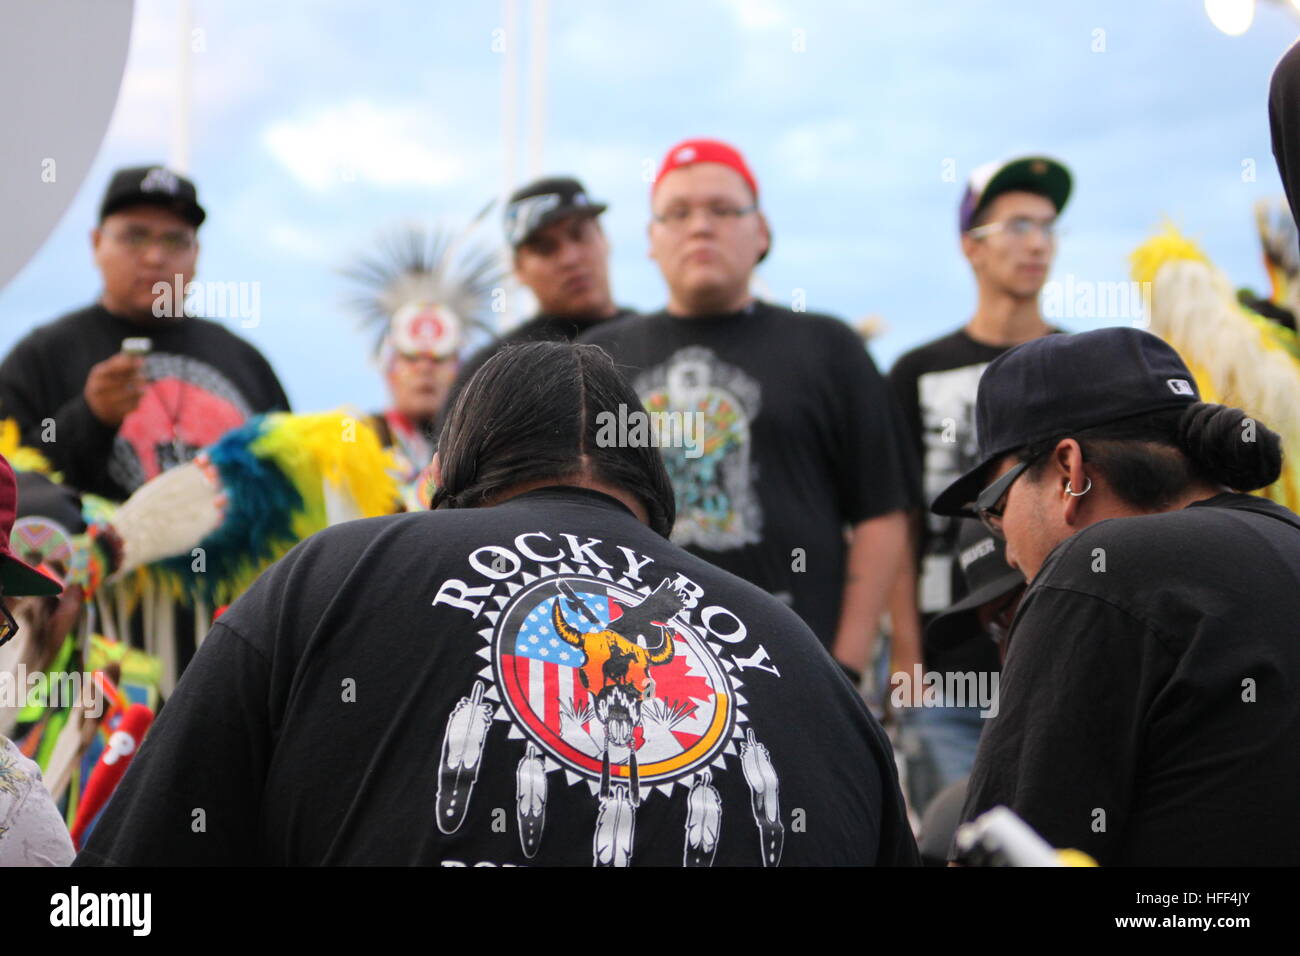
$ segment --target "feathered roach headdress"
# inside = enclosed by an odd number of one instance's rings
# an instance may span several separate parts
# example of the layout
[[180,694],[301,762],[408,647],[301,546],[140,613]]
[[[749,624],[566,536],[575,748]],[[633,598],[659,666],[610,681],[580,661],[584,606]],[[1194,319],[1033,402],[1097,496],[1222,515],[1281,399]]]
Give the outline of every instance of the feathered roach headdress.
[[1242,408],[1282,436],[1285,463],[1279,480],[1259,493],[1294,510],[1300,506],[1300,347],[1295,330],[1242,304],[1229,281],[1198,246],[1168,224],[1163,232],[1142,244],[1131,254],[1132,276],[1147,292],[1149,329],[1175,348],[1193,373],[1203,400]]
[[395,351],[415,351],[446,355],[458,353],[472,329],[491,330],[492,293],[504,281],[505,273],[497,253],[479,248],[463,248],[471,231],[485,217],[489,205],[459,234],[409,225],[382,235],[377,250],[341,272],[357,283],[361,291],[351,302],[363,317],[363,325],[374,330],[376,358],[385,366]]

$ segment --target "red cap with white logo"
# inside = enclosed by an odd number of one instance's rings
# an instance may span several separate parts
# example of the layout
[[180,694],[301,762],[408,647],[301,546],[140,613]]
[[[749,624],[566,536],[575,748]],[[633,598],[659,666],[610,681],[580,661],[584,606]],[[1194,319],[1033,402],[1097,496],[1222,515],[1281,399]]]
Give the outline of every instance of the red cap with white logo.
[[740,152],[726,143],[711,139],[690,139],[679,143],[668,151],[653,182],[651,193],[653,195],[664,176],[676,169],[699,163],[718,163],[734,170],[745,180],[756,200],[758,195],[758,187],[754,177]]

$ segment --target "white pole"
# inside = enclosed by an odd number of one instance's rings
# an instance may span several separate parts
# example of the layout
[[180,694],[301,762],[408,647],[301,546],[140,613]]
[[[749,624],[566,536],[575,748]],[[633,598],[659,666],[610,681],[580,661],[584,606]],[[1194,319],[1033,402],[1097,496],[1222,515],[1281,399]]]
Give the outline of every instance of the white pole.
[[547,34],[548,0],[531,0],[532,18],[530,33],[529,130],[529,177],[535,178],[541,175],[544,144],[547,54]]
[[170,165],[174,170],[187,175],[190,165],[190,125],[192,70],[192,17],[191,0],[181,0],[179,15],[178,70]]
[[[518,0],[502,0],[504,56],[502,71],[501,129],[502,151],[502,186],[499,206],[503,212],[509,196],[516,186],[516,168],[518,109],[518,54],[522,38],[519,31]],[[516,289],[512,274],[506,278],[504,300],[505,312],[496,331],[500,333],[514,326]],[[507,248],[505,252],[508,261],[511,251]]]
[[518,119],[518,52],[521,38],[518,31],[518,0],[502,0],[504,56],[502,73],[501,130],[503,163],[502,202],[516,186],[515,158],[517,149],[516,138]]

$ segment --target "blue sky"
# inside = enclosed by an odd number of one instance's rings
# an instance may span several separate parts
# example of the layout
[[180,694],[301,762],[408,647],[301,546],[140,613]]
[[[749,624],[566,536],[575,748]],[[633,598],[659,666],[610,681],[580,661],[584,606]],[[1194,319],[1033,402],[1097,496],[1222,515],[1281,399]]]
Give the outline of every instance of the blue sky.
[[[1265,287],[1250,204],[1282,192],[1269,145],[1265,97],[1272,66],[1300,31],[1300,18],[1268,4],[1244,37],[1225,37],[1211,26],[1198,0],[1106,0],[1088,4],[959,0],[860,2],[550,0],[544,171],[574,173],[612,207],[606,216],[617,299],[648,310],[664,302],[663,282],[646,254],[647,171],[675,140],[702,134],[730,140],[747,153],[776,239],[759,275],[778,303],[803,289],[809,308],[853,319],[878,314],[887,329],[870,347],[883,370],[904,350],[964,323],[975,292],[956,238],[956,207],[969,169],[991,159],[1032,151],[1059,156],[1076,175],[1054,277],[1096,282],[1127,280],[1127,254],[1168,217],[1199,242],[1236,283]],[[369,344],[348,308],[349,285],[337,272],[386,228],[402,222],[462,224],[503,187],[501,56],[491,48],[503,11],[499,3],[317,1],[291,4],[193,0],[194,21],[206,48],[194,56],[192,171],[210,218],[201,231],[201,279],[260,283],[262,319],[255,329],[232,328],[258,345],[274,364],[297,410],[383,404],[381,378],[363,357]],[[111,168],[169,156],[178,29],[174,3],[138,1],[126,74],[114,118],[90,176],[46,244],[0,294],[0,351],[42,321],[93,300],[99,289],[86,238]],[[523,122],[516,169],[525,174]],[[526,45],[528,6],[522,2],[520,25]],[[1074,319],[1075,330],[1106,323]]]

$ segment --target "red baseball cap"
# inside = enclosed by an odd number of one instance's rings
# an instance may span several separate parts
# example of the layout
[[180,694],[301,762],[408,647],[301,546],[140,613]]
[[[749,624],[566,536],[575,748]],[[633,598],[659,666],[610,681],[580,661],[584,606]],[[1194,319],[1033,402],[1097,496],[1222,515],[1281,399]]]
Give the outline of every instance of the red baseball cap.
[[675,169],[699,163],[717,163],[733,169],[744,179],[757,200],[759,186],[740,152],[726,143],[711,139],[689,139],[676,144],[666,154],[652,185],[652,197],[663,177]]
[[10,547],[10,534],[17,514],[17,483],[13,469],[5,458],[0,454],[0,582],[5,596],[35,595],[40,596],[59,594],[63,589],[60,582],[25,563],[15,556]]

